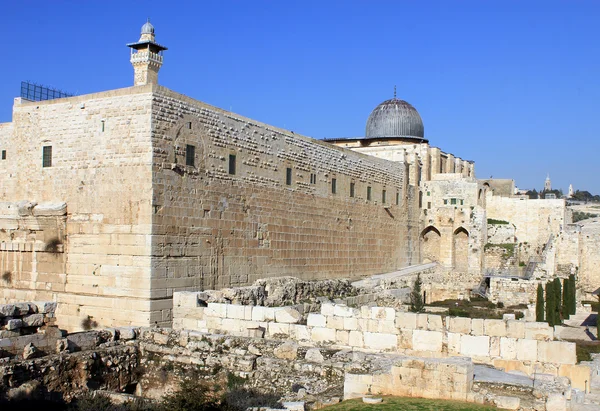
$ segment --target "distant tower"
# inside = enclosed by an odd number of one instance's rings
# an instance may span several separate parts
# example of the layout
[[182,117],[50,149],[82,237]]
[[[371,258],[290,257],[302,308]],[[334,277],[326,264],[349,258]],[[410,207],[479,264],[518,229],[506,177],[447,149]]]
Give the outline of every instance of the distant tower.
[[552,190],[551,185],[551,181],[548,173],[546,180],[545,181],[544,187],[544,191],[550,191]]
[[131,49],[131,62],[134,68],[134,85],[158,84],[158,72],[163,62],[163,51],[168,49],[167,48],[155,42],[154,26],[148,21],[142,27],[141,32],[141,36],[138,42],[127,44]]
[[570,184],[569,187],[568,194],[568,198],[572,198],[574,194],[574,192],[572,184]]

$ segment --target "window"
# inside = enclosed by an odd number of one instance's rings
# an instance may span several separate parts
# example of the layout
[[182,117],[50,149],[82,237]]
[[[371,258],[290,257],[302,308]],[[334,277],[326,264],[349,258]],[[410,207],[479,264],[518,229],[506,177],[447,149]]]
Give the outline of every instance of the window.
[[371,186],[368,186],[367,189],[367,201],[371,201]]
[[236,173],[236,155],[232,154],[229,155],[228,173],[231,175],[235,175]]
[[446,206],[448,202],[448,201],[449,200],[445,199],[443,201]]
[[189,166],[194,166],[195,164],[195,146],[191,145],[186,145],[186,165]]
[[105,120],[101,120],[101,131],[104,132],[105,132]]
[[382,190],[382,203],[384,203],[385,205],[386,201],[386,190]]
[[186,128],[190,130],[192,129],[192,124],[191,122],[187,122],[186,124]]
[[317,178],[316,174],[312,173],[310,175],[310,184],[316,184],[316,180]]
[[450,203],[452,204],[450,205],[455,205],[456,203],[456,198],[452,198]]
[[431,209],[431,202],[428,202],[427,205],[427,209]]
[[290,168],[286,168],[286,185],[291,185],[292,183],[292,169]]
[[336,178],[332,178],[331,185],[332,194],[336,194]]
[[52,146],[43,146],[43,162],[42,167],[51,167],[52,165]]
[[396,205],[399,205],[399,202],[400,196],[398,192],[396,194]]
[[460,201],[460,205],[464,205],[464,201],[462,198]]
[[356,183],[352,182],[350,184],[350,197],[355,197],[355,184]]
[[2,150],[1,157],[2,160],[5,160],[6,158],[6,150]]
[[431,192],[429,191],[427,191],[427,196],[430,196],[431,194]]

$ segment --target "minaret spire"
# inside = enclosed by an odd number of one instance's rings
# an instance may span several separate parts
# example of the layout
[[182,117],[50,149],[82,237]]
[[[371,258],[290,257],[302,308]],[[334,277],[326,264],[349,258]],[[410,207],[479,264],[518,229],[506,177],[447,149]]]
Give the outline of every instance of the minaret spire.
[[398,98],[397,97],[396,89],[396,85],[394,85],[394,99]]
[[168,49],[167,48],[155,42],[155,31],[154,27],[150,22],[150,18],[148,18],[146,23],[142,26],[140,39],[135,43],[126,44],[131,48],[131,57],[130,61],[134,68],[134,85],[158,84],[158,72],[163,63],[163,51]]

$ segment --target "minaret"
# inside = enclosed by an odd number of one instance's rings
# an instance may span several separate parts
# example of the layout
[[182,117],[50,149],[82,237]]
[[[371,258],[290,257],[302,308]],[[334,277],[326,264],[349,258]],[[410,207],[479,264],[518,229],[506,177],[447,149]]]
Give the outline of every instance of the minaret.
[[552,190],[551,185],[551,181],[548,173],[546,180],[545,179],[544,191],[550,191]]
[[572,184],[569,185],[568,198],[572,198],[574,194],[574,192]]
[[168,49],[167,48],[155,42],[154,26],[148,21],[142,26],[140,39],[135,43],[130,43],[126,45],[131,48],[131,62],[134,68],[134,85],[158,84],[158,72],[163,62],[163,51]]

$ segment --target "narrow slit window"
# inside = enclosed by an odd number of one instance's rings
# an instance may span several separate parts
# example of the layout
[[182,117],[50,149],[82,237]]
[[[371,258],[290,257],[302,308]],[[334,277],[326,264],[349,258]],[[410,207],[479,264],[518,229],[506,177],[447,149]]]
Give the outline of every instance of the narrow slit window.
[[382,190],[382,203],[384,203],[385,205],[386,201],[386,190]]
[[2,160],[5,160],[6,158],[6,150],[2,150],[1,156]]
[[189,166],[195,166],[195,146],[191,145],[186,145],[186,165]]
[[368,186],[367,189],[367,201],[371,201],[371,186]]
[[42,166],[45,167],[51,167],[52,165],[52,146],[43,146],[43,162]]
[[396,205],[400,205],[399,204],[400,195],[397,191],[396,196]]
[[235,175],[236,173],[236,155],[230,154],[229,157],[228,173],[231,175]]
[[355,197],[355,184],[356,183],[352,182],[350,184],[350,197]]
[[187,122],[186,124],[186,128],[190,130],[192,129],[192,124],[191,122]]
[[101,131],[104,132],[105,132],[105,120],[101,120]]
[[334,178],[332,178],[331,184],[331,188],[332,194],[336,194],[336,179]]
[[290,168],[286,168],[286,185],[291,185],[292,183],[292,169]]
[[310,184],[316,184],[316,175],[315,173],[311,173],[310,176]]

